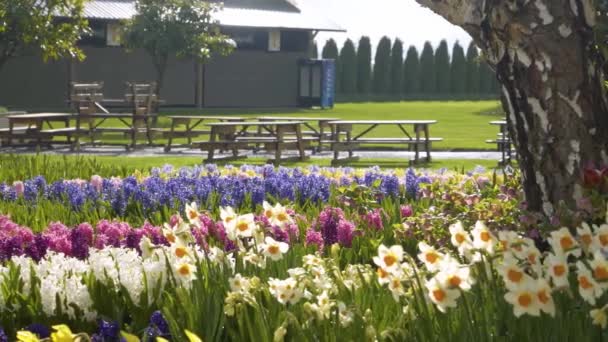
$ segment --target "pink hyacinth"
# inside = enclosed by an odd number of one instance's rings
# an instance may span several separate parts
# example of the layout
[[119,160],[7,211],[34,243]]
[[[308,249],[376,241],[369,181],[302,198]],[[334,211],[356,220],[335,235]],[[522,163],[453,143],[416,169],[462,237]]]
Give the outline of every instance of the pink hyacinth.
[[413,211],[411,206],[409,205],[402,205],[400,208],[401,216],[404,218],[409,217],[413,215]]
[[101,176],[97,175],[93,175],[90,182],[93,187],[96,191],[101,192],[103,184],[103,179]]
[[320,251],[323,249],[324,245],[324,241],[321,232],[316,231],[312,229],[309,229],[306,234],[306,246],[316,246],[317,250]]
[[380,209],[376,209],[373,211],[369,212],[365,214],[364,219],[368,226],[376,230],[381,230],[384,228],[382,218],[382,210]]
[[18,197],[22,197],[24,193],[25,187],[23,182],[21,181],[15,181],[13,184],[14,189]]

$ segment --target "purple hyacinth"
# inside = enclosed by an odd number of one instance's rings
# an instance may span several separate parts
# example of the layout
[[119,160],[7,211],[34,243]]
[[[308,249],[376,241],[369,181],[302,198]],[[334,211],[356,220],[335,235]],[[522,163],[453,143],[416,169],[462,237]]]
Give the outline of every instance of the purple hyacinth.
[[383,227],[382,213],[383,213],[381,209],[376,209],[374,210],[369,212],[364,215],[364,220],[370,228],[372,228],[376,230],[383,230],[384,226]]
[[42,324],[38,323],[32,323],[25,328],[26,331],[29,331],[35,334],[41,339],[45,339],[50,337],[50,329],[46,326]]
[[115,341],[126,342],[126,339],[120,335],[120,328],[118,323],[114,321],[107,321],[102,319],[99,323],[98,328],[99,329],[97,334],[95,334],[91,337],[91,341],[96,342]]
[[353,238],[354,237],[355,227],[353,223],[345,219],[341,219],[338,224],[337,231],[337,239],[340,245],[344,247],[351,247]]
[[344,218],[344,214],[342,210],[338,208],[327,207],[320,213],[317,224],[322,235],[324,241],[326,245],[332,245],[338,241],[337,232],[338,224],[340,220]]
[[83,223],[77,227],[72,230],[70,235],[72,246],[72,256],[81,259],[86,259],[89,255],[89,249],[92,245],[93,239],[93,230],[91,226],[87,223]]
[[7,342],[9,341],[8,337],[5,332],[1,327],[0,330],[0,342]]
[[324,241],[321,232],[316,231],[312,229],[308,229],[306,233],[306,246],[316,246],[318,251],[322,251],[324,247]]

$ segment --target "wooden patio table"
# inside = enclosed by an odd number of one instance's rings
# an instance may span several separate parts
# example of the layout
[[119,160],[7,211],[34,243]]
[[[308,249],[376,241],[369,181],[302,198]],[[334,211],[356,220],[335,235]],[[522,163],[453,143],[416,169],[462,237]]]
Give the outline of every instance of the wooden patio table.
[[[167,145],[165,147],[165,152],[169,152],[172,147],[186,146],[190,147],[192,143],[192,138],[206,134],[210,134],[210,130],[196,130],[204,121],[213,120],[223,122],[245,121],[247,118],[235,116],[218,116],[184,115],[172,115],[167,117],[171,120],[171,126],[170,131],[163,133],[168,139]],[[187,145],[180,145],[176,146],[172,144],[174,138],[187,138]],[[185,130],[179,130],[176,128],[180,125],[186,125]]]
[[[357,148],[362,144],[403,144],[414,148],[415,155],[413,163],[417,163],[419,160],[420,146],[422,145],[426,154],[426,161],[431,162],[430,148],[433,141],[442,141],[442,138],[431,138],[429,134],[429,126],[437,123],[437,120],[340,120],[328,122],[332,133],[332,147],[334,154],[333,164],[337,164],[359,159],[353,156],[353,150]],[[376,128],[382,125],[397,126],[404,135],[400,137],[384,137],[378,138],[365,136]],[[353,137],[353,131],[356,126],[364,127],[363,131]],[[339,158],[339,153],[346,150],[349,154],[348,158]],[[346,141],[341,141],[341,133],[345,133],[346,137]],[[413,126],[413,130],[409,130],[406,126]]]
[[512,141],[509,134],[508,129],[508,125],[507,120],[496,120],[490,122],[490,126],[491,125],[499,126],[499,132],[497,140],[492,139],[485,141],[488,143],[495,143],[498,149],[501,154],[501,165],[507,164],[511,161],[512,157],[511,153],[512,147]]
[[[6,116],[9,125],[7,139],[7,146],[13,146],[12,142],[13,138],[18,137],[21,139],[30,139],[36,141],[34,145],[41,146],[43,139],[50,146],[51,139],[55,136],[66,136],[70,144],[72,135],[76,132],[76,128],[70,126],[70,119],[74,118],[74,115],[69,113],[33,113],[31,114],[24,114],[10,115]],[[15,129],[16,125],[28,126],[22,133],[16,134]],[[52,122],[57,122],[65,124],[63,128],[54,128]],[[43,127],[45,123],[49,126],[49,130]],[[29,146],[33,144],[25,144]]]
[[[152,118],[159,116],[156,114],[142,114],[120,113],[98,113],[94,114],[80,114],[76,116],[76,127],[79,134],[76,137],[74,144],[76,148],[80,148],[80,135],[89,136],[92,144],[113,145],[125,146],[127,150],[137,147],[137,133],[145,133],[149,145],[153,145],[152,136],[153,130],[150,125]],[[122,133],[130,135],[130,143],[126,144],[121,143],[117,144],[100,142],[95,141],[95,135],[104,133]],[[108,119],[116,119],[125,126],[123,127],[100,127]],[[83,128],[82,125],[85,122],[89,124],[89,128]]]
[[[299,153],[297,160],[304,161],[307,159],[305,152],[305,145],[310,139],[303,138],[301,129],[303,121],[236,121],[234,122],[225,122],[207,123],[205,125],[211,128],[210,137],[209,141],[198,143],[202,150],[208,151],[208,156],[205,161],[210,162],[214,161],[214,154],[215,150],[232,150],[232,156],[227,159],[239,159],[247,157],[238,155],[238,148],[246,148],[253,144],[264,144],[266,148],[275,152],[275,158],[268,160],[276,165],[282,161],[292,160],[295,158],[281,158],[282,150],[297,149]],[[264,135],[251,135],[246,131],[251,127],[257,128],[262,131]]]
[[[318,138],[318,142],[317,151],[321,152],[323,144],[323,140],[332,136],[329,132],[326,135],[325,130],[330,128],[328,122],[332,121],[341,120],[339,118],[317,117],[294,117],[272,116],[261,116],[255,118],[261,121],[301,121],[306,128],[310,130],[309,134]],[[317,123],[318,128],[312,125],[313,121]],[[307,131],[302,133],[306,136]]]

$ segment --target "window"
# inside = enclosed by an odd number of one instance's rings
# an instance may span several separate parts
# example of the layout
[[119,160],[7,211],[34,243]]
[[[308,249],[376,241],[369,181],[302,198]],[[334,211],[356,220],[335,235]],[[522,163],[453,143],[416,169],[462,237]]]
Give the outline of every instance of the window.
[[309,31],[281,31],[281,50],[291,52],[304,52],[308,51],[309,41]]
[[226,28],[223,33],[227,34],[234,40],[237,45],[237,48],[243,50],[267,50],[268,46],[268,32],[266,31],[252,29],[238,28]]
[[80,43],[84,45],[99,46],[105,46],[107,41],[106,40],[106,22],[100,21],[89,21],[90,33],[82,37]]

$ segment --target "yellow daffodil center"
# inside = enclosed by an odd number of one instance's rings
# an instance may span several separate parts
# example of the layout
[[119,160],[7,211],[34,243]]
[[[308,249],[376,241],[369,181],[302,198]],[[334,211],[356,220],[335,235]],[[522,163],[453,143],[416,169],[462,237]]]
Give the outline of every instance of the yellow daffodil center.
[[178,268],[178,273],[183,276],[187,276],[190,275],[191,271],[189,265],[184,264]]
[[553,267],[553,271],[556,276],[560,277],[565,274],[566,270],[565,266],[561,265],[556,265]]
[[593,287],[592,283],[589,280],[586,276],[580,276],[578,280],[579,280],[579,283],[580,287],[586,290],[587,290]]
[[284,213],[281,213],[277,215],[277,219],[282,222],[287,221],[288,217],[288,215]]
[[448,281],[451,287],[459,287],[462,282],[461,278],[455,275],[453,276],[451,276]]
[[608,279],[608,271],[606,268],[606,267],[597,266],[594,270],[593,274],[596,279],[601,281],[606,280]]
[[518,301],[519,305],[523,307],[527,307],[531,305],[532,301],[532,297],[527,293],[523,293],[518,296]]
[[532,253],[528,255],[528,260],[531,264],[535,264],[536,262],[536,255]]
[[388,254],[384,256],[383,260],[386,266],[389,267],[390,267],[397,262],[397,259],[395,255],[391,254]]
[[522,272],[511,269],[512,270],[509,270],[507,274],[507,278],[512,282],[515,283],[519,283],[523,277],[523,273]]
[[172,233],[168,233],[166,236],[167,241],[169,241],[171,243],[175,243],[176,239],[175,235]]
[[588,246],[591,245],[592,241],[592,238],[590,234],[586,234],[581,236],[581,240],[584,244]]
[[600,242],[602,246],[604,246],[608,245],[608,234],[600,234],[599,237]]
[[388,272],[387,272],[383,269],[382,268],[378,268],[377,273],[379,278],[382,279],[387,277],[388,276]]
[[463,234],[459,233],[458,232],[455,236],[455,240],[456,240],[458,244],[462,244],[465,240],[465,238]]
[[270,245],[268,248],[268,252],[273,255],[278,254],[279,254],[280,250],[278,246],[276,245]]
[[198,212],[197,212],[193,210],[190,210],[188,214],[190,219],[193,220],[197,218],[198,218]]
[[433,264],[437,261],[439,257],[437,253],[433,252],[429,252],[431,253],[426,253],[425,257],[426,261],[432,264]]
[[175,255],[179,258],[181,258],[188,254],[185,247],[177,247],[175,251]]
[[246,222],[241,222],[237,225],[237,229],[242,232],[243,232],[247,230],[248,230],[249,226]]
[[272,210],[268,209],[270,210],[266,210],[264,214],[266,218],[271,218],[272,216]]
[[561,246],[563,250],[568,250],[572,248],[574,244],[574,243],[570,237],[569,236],[565,236],[560,239],[560,246]]
[[537,295],[538,298],[541,303],[546,304],[549,302],[550,298],[545,290],[541,290]]
[[490,241],[490,235],[488,231],[482,231],[480,234],[480,239],[484,242],[486,242]]
[[446,297],[446,293],[441,289],[436,289],[432,291],[432,294],[436,301],[438,302],[442,302],[445,298]]

